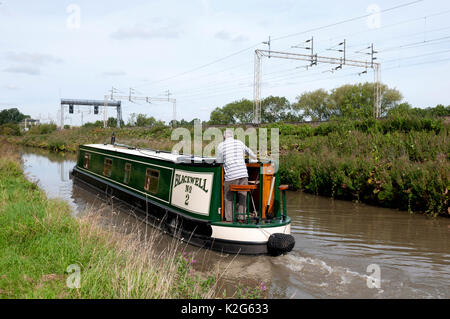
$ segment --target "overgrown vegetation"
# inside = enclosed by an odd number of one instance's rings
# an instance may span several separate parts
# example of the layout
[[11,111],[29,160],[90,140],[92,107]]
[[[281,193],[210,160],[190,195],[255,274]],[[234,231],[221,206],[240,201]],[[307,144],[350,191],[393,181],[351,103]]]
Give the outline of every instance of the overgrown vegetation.
[[314,127],[308,126],[299,127],[284,125],[280,127],[281,136],[280,143],[281,147],[280,172],[281,180],[297,189],[314,194],[363,202],[381,206],[426,213],[430,215],[450,216],[449,206],[450,174],[450,157],[449,126],[444,124],[438,119],[412,117],[400,118],[393,117],[380,121],[331,122]]

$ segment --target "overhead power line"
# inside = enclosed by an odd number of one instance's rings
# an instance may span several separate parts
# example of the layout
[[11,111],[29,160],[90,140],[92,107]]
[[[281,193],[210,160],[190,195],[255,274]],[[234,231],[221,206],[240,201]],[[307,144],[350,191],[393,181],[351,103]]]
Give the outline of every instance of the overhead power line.
[[[261,41],[250,46],[210,62],[177,74],[158,80],[152,81],[144,84],[133,86],[136,88],[158,83],[174,79],[199,70],[238,55],[254,48],[261,44]],[[292,37],[333,27],[339,25],[365,18],[366,18],[372,15],[372,13],[370,13],[341,21],[323,26],[318,27],[303,31],[290,34],[283,36],[273,38],[270,40],[271,42],[280,40]],[[402,8],[416,4],[425,1],[423,0],[416,0],[389,8],[380,11],[380,13],[387,12]]]
[[[368,74],[367,73],[357,72],[348,73],[340,75],[336,75],[324,77],[320,69],[319,72],[311,74],[305,74],[305,71],[299,72],[299,74],[292,76],[278,79],[278,81],[288,81],[293,79],[297,80],[301,78],[308,78],[313,77],[313,79],[292,83],[283,83],[271,85],[270,88],[286,87],[303,84],[342,78],[358,75]],[[182,103],[194,101],[201,101],[220,96],[227,95],[231,93],[235,93],[248,92],[247,89],[250,85],[250,82],[244,89],[234,88],[235,89],[230,88],[226,90],[213,91],[213,92],[208,91],[208,94],[204,94],[191,96],[187,96],[187,99],[183,98]],[[395,69],[431,64],[436,64],[450,61],[450,58],[442,58],[444,59],[425,61],[416,63],[394,66],[386,68],[383,68],[383,72]],[[424,54],[405,57],[401,59],[410,59],[444,53],[450,52],[450,50],[441,50],[443,51],[431,52]],[[397,61],[397,59],[393,59],[389,60],[383,61],[384,64],[389,64]]]
[[447,37],[442,37],[429,40],[427,40],[416,42],[405,44],[404,45],[391,47],[380,51],[381,52],[383,52],[395,50],[399,49],[408,48],[425,45],[429,43],[433,43],[437,41],[440,41],[445,42],[450,40],[450,36],[445,36]]
[[[218,88],[230,86],[228,83],[232,83],[244,79],[248,79],[253,75],[249,74],[227,81],[217,81],[209,84],[213,85],[200,86],[202,87],[195,89],[188,89],[189,93],[196,91],[202,91],[209,88]],[[292,73],[298,73],[295,67],[278,71],[263,74],[266,79],[271,79],[285,76],[283,74],[288,75]],[[427,45],[428,43],[432,43],[438,40],[442,40],[444,38],[439,38],[431,40],[409,43],[399,46],[389,48],[389,50],[393,51],[397,48],[407,47],[418,44],[423,45]],[[364,54],[368,55],[368,57],[372,55],[371,46],[365,48],[362,50],[356,51],[359,55]],[[333,49],[342,53],[343,49],[338,49],[340,44],[342,47],[343,41],[329,49]],[[450,28],[450,27],[443,27],[445,28],[440,28],[428,31],[430,32],[438,31]],[[274,77],[266,77],[266,76],[272,74],[281,74]],[[403,35],[395,38],[407,37],[412,35],[407,33],[407,35]],[[355,47],[355,45],[347,46],[347,48]],[[298,48],[299,45],[292,47]],[[348,58],[352,59],[353,57],[351,56]],[[414,35],[419,33],[413,33]],[[379,52],[385,51],[387,50],[383,50]],[[353,55],[356,57],[357,55]],[[363,51],[366,50],[366,52]]]
[[246,48],[233,53],[208,63],[194,68],[178,74],[162,79],[150,82],[142,85],[136,86],[134,87],[140,87],[161,82],[167,81],[196,71],[204,68],[222,61],[234,56],[238,55],[248,50],[252,49],[261,43],[259,43],[258,41],[258,43]]
[[[248,75],[241,76],[232,80],[226,81],[217,81],[212,83],[212,85],[203,85],[199,88],[187,89],[188,94],[182,94],[177,96],[184,98],[187,97],[189,98],[193,96],[200,96],[206,94],[202,92],[208,91],[209,94],[212,90],[213,93],[218,92],[231,92],[230,90],[235,88],[239,88],[244,86],[248,87],[248,83],[242,84],[242,80],[250,79],[252,74],[246,74]],[[286,69],[286,68],[272,72],[266,73],[264,74],[265,80],[282,80],[286,78],[298,78],[299,73],[304,73],[299,71],[298,66]],[[410,59],[436,54],[440,54],[448,52],[448,49],[443,51],[431,52],[424,54],[405,57],[401,57],[401,59]],[[395,59],[383,60],[383,63],[389,63],[394,62],[399,60],[396,57]],[[365,50],[372,47],[368,46],[364,50],[360,50],[361,54]],[[370,55],[371,55],[370,49],[364,53]],[[361,74],[365,74],[367,72],[360,72]]]
[[[334,23],[330,24],[320,27],[314,28],[307,30],[290,34],[283,36],[273,38],[272,41],[275,41],[284,39],[300,35],[318,31],[324,29],[351,22],[366,18],[372,15],[372,13],[368,13],[370,14],[367,14],[352,18],[344,20]],[[382,10],[380,10],[380,13],[387,12],[398,9],[413,5],[423,1],[425,0],[417,0],[410,2],[406,3],[396,6]]]
[[[226,82],[222,85],[205,86],[196,90],[189,90],[187,94],[176,95],[184,101],[187,99],[191,100],[195,100],[195,97],[216,95],[218,93],[222,94],[231,93],[243,87],[246,88],[252,86],[250,81],[244,84],[236,79],[233,84],[229,84],[230,82]],[[305,69],[300,70],[297,67],[293,68],[285,69],[280,72],[273,72],[265,73],[264,76],[265,81],[279,81],[302,78],[310,76],[319,75],[319,76],[323,74],[324,69],[320,67],[316,70],[321,71],[316,74],[314,71],[310,71]],[[400,61],[398,59],[405,60],[414,59],[427,56],[442,54],[450,52],[450,50],[441,50],[439,51],[429,52],[422,54],[391,59],[383,60],[383,64],[389,64]],[[368,73],[364,71],[355,74],[360,75]],[[244,78],[250,80],[250,75]],[[308,72],[308,74],[304,73]],[[266,76],[271,75],[273,76]]]
[[444,11],[440,11],[433,14],[431,14],[410,19],[404,20],[390,24],[383,25],[378,28],[370,29],[353,33],[337,36],[327,39],[330,41],[343,38],[347,38],[351,36],[365,33],[370,32],[375,32],[380,30],[383,29],[389,28],[400,25],[416,21],[427,19],[438,16],[450,13],[450,10],[446,10]]
[[[345,77],[358,75],[360,73],[355,73],[351,73],[343,74],[343,75],[324,77],[323,76],[315,79],[293,83],[283,83],[278,85],[274,85],[270,87],[272,88],[281,87],[281,86],[285,87],[302,84],[315,82],[319,81],[323,81],[331,79],[341,78]],[[386,68],[383,68],[383,72],[394,69],[400,68],[404,68],[422,65],[431,64],[436,64],[444,62],[450,61],[450,58],[446,58],[444,59],[427,61],[418,63],[403,65]]]

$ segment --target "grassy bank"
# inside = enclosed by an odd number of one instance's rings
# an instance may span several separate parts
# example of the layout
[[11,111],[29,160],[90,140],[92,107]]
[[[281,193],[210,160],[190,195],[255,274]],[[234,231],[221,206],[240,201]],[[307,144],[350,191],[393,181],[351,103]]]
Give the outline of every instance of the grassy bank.
[[[440,119],[406,115],[400,115],[376,121],[371,119],[360,121],[339,121],[324,123],[316,126],[306,125],[272,124],[265,127],[280,129],[280,174],[282,183],[290,184],[293,188],[314,194],[349,200],[353,200],[380,206],[425,213],[431,215],[450,216],[449,208],[450,172],[450,153],[449,124]],[[156,126],[151,128],[124,128],[119,130],[110,128],[78,128],[49,132],[44,126],[44,132],[35,131],[19,136],[4,136],[3,139],[11,143],[63,151],[75,151],[79,144],[108,142],[114,130],[118,143],[168,150],[176,143],[170,140],[171,127]]]
[[[171,247],[161,251],[154,248],[158,243],[158,233],[146,234],[131,232],[127,235],[116,232],[107,231],[99,226],[96,215],[86,214],[80,219],[71,217],[69,207],[65,202],[47,199],[45,195],[36,185],[25,178],[17,155],[13,150],[3,148],[0,163],[0,298],[209,298],[220,297],[222,293],[217,283],[220,278],[217,271],[212,270],[208,276],[198,274],[192,267],[193,257],[183,253],[178,241],[174,241]],[[261,289],[248,289],[248,294],[229,294],[229,297],[262,297]],[[77,274],[81,276],[77,289]],[[150,237],[142,240],[143,235]]]

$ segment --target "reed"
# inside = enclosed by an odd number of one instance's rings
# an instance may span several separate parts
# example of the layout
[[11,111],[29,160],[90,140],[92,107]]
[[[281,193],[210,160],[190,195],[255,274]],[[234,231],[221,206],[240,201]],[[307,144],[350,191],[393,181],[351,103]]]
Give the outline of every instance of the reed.
[[449,199],[450,182],[449,141],[448,124],[437,132],[433,130],[404,131],[396,131],[389,133],[377,130],[366,132],[352,129],[332,131],[323,136],[310,136],[299,139],[291,136],[284,136],[285,143],[280,143],[284,148],[280,162],[280,179],[296,188],[309,193],[336,198],[356,201],[414,212],[426,213],[431,216],[450,216]]

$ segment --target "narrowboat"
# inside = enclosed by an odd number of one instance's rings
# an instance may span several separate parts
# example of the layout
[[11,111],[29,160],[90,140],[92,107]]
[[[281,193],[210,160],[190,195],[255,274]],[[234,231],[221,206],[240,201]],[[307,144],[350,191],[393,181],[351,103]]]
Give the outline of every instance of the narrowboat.
[[148,221],[167,232],[193,245],[232,254],[262,254],[279,255],[291,251],[295,244],[294,238],[290,233],[291,219],[287,216],[286,201],[287,185],[279,185],[279,178],[273,162],[251,162],[246,158],[246,163],[249,175],[249,185],[233,185],[229,188],[235,193],[246,192],[247,209],[244,221],[236,219],[236,194],[234,200],[232,221],[225,221],[223,185],[224,181],[223,163],[217,163],[214,158],[175,154],[164,151],[138,148],[116,143],[110,144],[88,144],[79,146],[77,163],[71,172],[71,177],[88,185],[98,191],[114,197],[131,205]]

